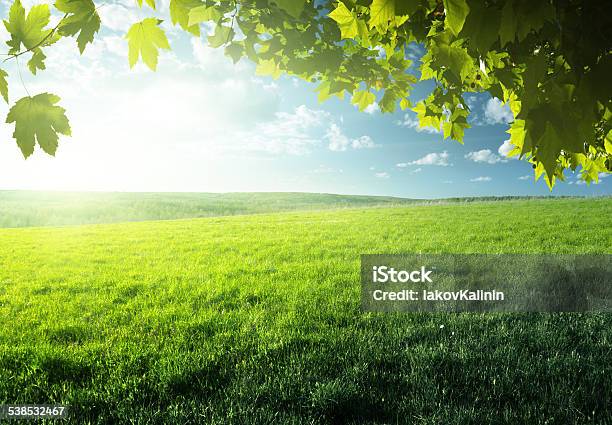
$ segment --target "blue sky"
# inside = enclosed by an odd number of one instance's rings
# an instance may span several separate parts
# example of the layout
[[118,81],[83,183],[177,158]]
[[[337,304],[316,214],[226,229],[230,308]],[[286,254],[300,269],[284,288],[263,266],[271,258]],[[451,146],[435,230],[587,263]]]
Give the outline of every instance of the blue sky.
[[[25,95],[48,91],[59,95],[71,121],[74,136],[62,139],[55,159],[39,151],[25,161],[11,137],[12,125],[2,124],[0,150],[0,189],[143,191],[299,191],[383,195],[426,198],[491,195],[546,195],[550,193],[542,181],[535,183],[529,163],[504,157],[510,112],[498,101],[485,95],[467,95],[473,112],[472,127],[466,131],[464,146],[446,139],[433,129],[417,129],[413,112],[382,114],[374,106],[366,113],[358,111],[347,99],[318,103],[313,85],[287,76],[277,80],[255,76],[254,65],[243,60],[235,66],[219,50],[207,48],[205,40],[192,37],[174,29],[165,14],[136,7],[133,0],[108,3],[100,8],[103,29],[97,41],[80,57],[74,39],[63,40],[47,50],[47,70],[32,78],[22,62],[23,86],[17,77],[15,62],[3,65],[12,76],[10,97],[13,101]],[[152,73],[140,64],[130,71],[127,61],[127,43],[123,36],[131,24],[149,15],[167,19],[163,23],[174,51],[161,54],[158,72]],[[568,181],[555,186],[554,195],[609,195],[611,179],[602,178],[600,185],[578,184],[577,176],[568,173]],[[413,102],[425,96],[432,87],[424,82],[414,89]],[[8,3],[2,0],[0,11],[6,17]],[[1,27],[0,36],[2,43],[9,37]],[[8,107],[2,104],[1,113],[6,114]],[[159,10],[168,10],[165,0]],[[34,2],[30,0],[24,2],[27,8]]]

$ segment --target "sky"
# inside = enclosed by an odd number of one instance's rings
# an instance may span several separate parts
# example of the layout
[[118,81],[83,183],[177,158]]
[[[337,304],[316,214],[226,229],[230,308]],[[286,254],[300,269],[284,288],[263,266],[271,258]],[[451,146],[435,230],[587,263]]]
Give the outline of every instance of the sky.
[[[81,57],[74,39],[64,39],[47,49],[47,69],[36,76],[30,75],[24,62],[9,61],[0,65],[10,73],[10,101],[47,91],[59,95],[72,127],[72,137],[62,137],[55,158],[38,150],[25,161],[12,136],[13,124],[0,125],[0,189],[103,191],[178,191],[185,192],[288,191],[397,196],[415,198],[503,195],[550,195],[544,181],[534,182],[531,164],[504,156],[508,149],[508,122],[513,118],[508,108],[486,94],[468,94],[466,98],[472,111],[471,128],[466,130],[464,145],[445,139],[434,129],[420,129],[411,110],[382,115],[376,104],[361,113],[345,98],[318,103],[313,84],[286,76],[277,80],[256,76],[253,64],[244,59],[235,65],[218,49],[208,48],[205,38],[194,37],[171,25],[167,12],[169,0],[163,0],[157,12],[136,6],[136,0],[123,0],[104,3],[99,9],[103,27],[93,45],[89,45]],[[173,50],[161,54],[156,73],[139,64],[130,70],[127,59],[127,43],[124,36],[131,24],[151,15],[161,18]],[[588,186],[567,171],[567,181],[556,184],[552,195],[612,195],[611,180],[602,175],[601,184]],[[426,96],[432,87],[427,82],[418,84],[411,98],[413,103]],[[423,51],[417,46],[410,47],[409,56],[416,61]],[[9,2],[0,1],[0,15],[7,17]],[[0,44],[9,38],[3,25],[0,29]],[[0,115],[5,116],[10,106],[1,104]],[[23,0],[27,9],[35,0]],[[60,18],[52,16],[52,26]],[[20,68],[23,82],[18,78]]]

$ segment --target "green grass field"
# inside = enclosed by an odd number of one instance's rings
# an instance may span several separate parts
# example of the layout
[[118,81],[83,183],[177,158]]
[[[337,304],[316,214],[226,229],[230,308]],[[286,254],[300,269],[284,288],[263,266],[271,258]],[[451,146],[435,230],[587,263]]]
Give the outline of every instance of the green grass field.
[[359,255],[366,253],[612,253],[612,198],[491,202],[277,213],[260,215],[47,228],[0,229],[0,403],[63,403],[73,407],[73,423],[280,423],[551,424],[612,423],[612,316],[608,314],[405,314],[364,313],[360,312]]
[[422,201],[395,197],[299,193],[134,193],[58,192],[15,191],[0,191],[0,228],[13,227],[58,226],[68,225],[193,218],[266,213],[301,210],[337,209],[341,208],[404,205]]
[[451,198],[443,200],[425,200],[380,196],[344,195],[313,193],[272,193],[260,192],[238,193],[157,193],[101,192],[50,192],[28,191],[0,191],[0,228],[54,226],[176,219],[252,214],[273,213],[287,211],[307,211],[384,206],[400,206],[420,204],[435,204],[451,202],[472,202],[476,201],[510,199],[510,197],[498,198]]

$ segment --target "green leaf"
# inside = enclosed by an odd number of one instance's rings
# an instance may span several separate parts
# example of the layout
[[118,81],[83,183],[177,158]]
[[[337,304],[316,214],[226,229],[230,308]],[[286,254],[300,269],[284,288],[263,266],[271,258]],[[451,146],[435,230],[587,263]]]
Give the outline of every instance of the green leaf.
[[354,91],[352,98],[352,103],[358,106],[359,110],[362,111],[364,110],[376,100],[376,96],[368,90],[362,91]]
[[279,66],[272,58],[268,60],[260,60],[256,68],[256,75],[263,76],[271,76],[275,79],[278,79],[280,77],[281,73]]
[[340,2],[337,8],[328,15],[332,19],[336,21],[341,32],[341,39],[355,39],[359,36],[361,45],[366,48],[371,46],[370,36],[369,31],[365,22],[357,17],[357,14],[353,11],[349,10],[344,3]]
[[230,43],[225,49],[225,55],[230,57],[235,65],[242,57],[244,54],[244,48],[242,44],[235,42]]
[[188,18],[188,25],[189,27],[208,21],[218,21],[223,16],[215,6],[209,6],[203,5],[194,8],[189,11]]
[[488,7],[479,2],[473,2],[460,35],[463,38],[469,40],[470,45],[474,46],[479,52],[482,55],[486,54],[499,36],[500,22],[500,12],[494,8]]
[[[153,9],[155,10],[156,8],[155,0],[145,0],[148,5]],[[143,1],[144,0],[137,0],[139,7],[142,7]]]
[[0,93],[4,99],[7,103],[9,102],[8,95],[8,81],[7,79],[8,75],[5,70],[0,69]]
[[31,7],[25,22],[23,45],[28,49],[41,42],[50,32],[50,30],[44,30],[44,27],[49,24],[50,16],[50,12],[48,4],[42,4]]
[[463,144],[464,132],[465,128],[470,128],[470,126],[467,122],[466,118],[467,112],[461,109],[457,109],[450,118],[449,120],[443,123],[443,131],[445,139],[449,137]]
[[170,49],[167,38],[163,30],[158,25],[163,21],[153,18],[147,18],[140,22],[132,25],[126,36],[128,40],[129,60],[130,67],[134,67],[140,55],[143,61],[150,69],[155,70],[158,62],[159,49]]
[[421,73],[420,80],[422,81],[430,79],[433,79],[437,77],[437,73],[431,68],[433,61],[433,54],[432,50],[435,49],[430,49],[421,59],[421,64],[420,69]]
[[42,70],[46,69],[44,61],[46,57],[40,48],[36,48],[33,52],[31,59],[27,63],[28,68],[32,74],[36,75],[37,70]]
[[323,81],[314,91],[318,93],[317,97],[319,102],[323,102],[331,98],[330,89],[330,82],[328,81]]
[[15,123],[14,137],[25,158],[29,157],[33,153],[36,142],[48,155],[54,155],[58,145],[58,134],[71,135],[69,122],[62,107],[56,105],[61,99],[57,96],[46,92],[32,97],[25,97],[16,102],[9,112],[6,123]]
[[[612,155],[612,130],[609,130],[605,138],[605,149],[608,154]],[[4,97],[4,92],[2,92],[3,94]]]
[[432,106],[431,100],[429,98],[418,102],[416,106],[411,109],[417,113],[417,117],[419,124],[419,128],[425,128],[429,127],[438,130],[441,128],[441,114],[442,116],[441,108],[437,108],[441,111],[433,111]]
[[556,18],[556,9],[551,2],[545,1],[540,1],[536,2],[532,2],[516,3],[516,15],[520,16],[520,18],[517,22],[517,37],[519,41],[524,40],[530,32],[540,30],[546,21],[554,22]]
[[9,54],[19,52],[24,35],[25,27],[25,10],[22,5],[20,0],[15,0],[11,6],[9,12],[9,19],[3,21],[5,27],[11,36],[11,39],[5,43],[10,47]]
[[69,15],[62,20],[59,31],[62,35],[73,36],[78,33],[77,42],[81,55],[88,43],[93,43],[94,35],[99,31],[101,22],[95,6],[92,0],[56,0],[55,7],[59,10]]
[[395,19],[395,0],[373,0],[370,9],[370,16],[369,23],[370,27],[374,28],[375,27],[382,31],[386,31],[389,25],[389,22],[393,22]]
[[331,80],[329,87],[329,93],[334,95],[341,99],[345,98],[344,97],[344,92],[347,91],[350,93],[354,92],[355,86],[352,82],[337,80]]
[[517,28],[517,23],[514,11],[513,4],[513,0],[507,0],[502,10],[500,28],[499,34],[501,46],[505,46],[506,44],[514,41],[516,36]]
[[562,141],[551,122],[546,122],[544,132],[538,142],[537,156],[539,161],[541,162],[545,169],[549,186],[553,186],[553,178],[555,174],[557,163],[557,159],[562,147]]
[[402,0],[396,3],[395,8],[395,14],[398,16],[412,16],[421,6],[421,0]]
[[361,41],[362,46],[367,48],[371,46],[371,43],[369,31],[367,27],[367,24],[362,20],[358,19],[357,21],[358,29],[358,34]]
[[465,0],[444,0],[443,2],[446,16],[445,17],[445,26],[450,29],[452,33],[456,36],[458,35],[463,27],[467,17],[470,11],[470,8],[467,4]]
[[295,18],[299,18],[303,11],[305,6],[306,0],[269,0],[269,4],[275,4],[281,9],[288,13],[291,16]]
[[516,149],[520,150],[520,156],[528,152],[528,151],[524,149],[524,143],[526,135],[525,126],[525,121],[518,119],[519,120],[514,120],[507,132],[510,136],[510,143],[516,147]]
[[382,112],[388,113],[395,112],[398,96],[393,90],[386,90],[384,94],[379,103],[380,108]]
[[228,43],[233,39],[234,32],[232,28],[227,26],[218,25],[215,30],[214,35],[207,37],[210,47],[216,48]]
[[200,29],[199,25],[189,25],[189,14],[191,10],[202,5],[201,0],[170,0],[170,13],[171,21],[174,25],[179,24],[181,28],[196,36],[200,36]]
[[337,22],[343,39],[348,38],[355,38],[359,33],[358,20],[356,14],[348,9],[344,3],[339,2],[337,8],[331,12],[328,16],[332,19]]
[[472,58],[464,48],[453,45],[441,44],[432,49],[436,58],[437,63],[449,69],[459,81],[463,81],[468,76],[475,72],[475,66]]
[[9,11],[9,20],[4,21],[5,27],[12,37],[6,44],[10,47],[9,54],[14,54],[20,52],[22,43],[26,49],[31,49],[37,46],[50,34],[51,30],[44,30],[49,23],[50,15],[49,6],[46,4],[37,5],[32,7],[26,17],[25,10],[22,5],[20,0],[15,0]]

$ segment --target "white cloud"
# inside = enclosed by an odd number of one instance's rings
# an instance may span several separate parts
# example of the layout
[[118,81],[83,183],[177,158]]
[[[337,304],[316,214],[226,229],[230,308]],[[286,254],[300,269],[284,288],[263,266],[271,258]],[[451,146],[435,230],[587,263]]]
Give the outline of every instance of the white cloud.
[[370,136],[365,135],[351,141],[351,147],[354,149],[368,149],[373,148],[380,147],[380,145],[377,145]]
[[[33,80],[35,84],[47,78],[62,80],[65,82],[69,81],[71,86],[78,86],[86,89],[96,87],[96,82],[112,75],[113,71],[107,61],[103,62],[103,56],[109,51],[103,39],[93,44],[89,44],[81,57],[75,41],[71,38],[62,38],[51,47],[45,50],[45,54],[49,57],[46,61],[47,71],[38,75],[42,78]],[[128,69],[127,62],[127,49],[126,54],[123,58],[126,70]],[[112,59],[118,59],[114,54]]]
[[212,48],[205,42],[203,38],[193,37],[190,39],[192,50],[192,54],[199,69],[206,72],[202,74],[208,78],[224,79],[235,74],[244,75],[250,75],[251,80],[261,85],[265,85],[276,84],[262,79],[252,77],[252,72],[253,65],[246,61],[240,61],[235,64],[228,58],[224,54],[223,49],[217,48]]
[[273,154],[303,155],[309,152],[313,146],[320,144],[320,140],[311,134],[309,130],[322,126],[330,114],[324,111],[310,109],[304,105],[300,105],[292,112],[275,112],[275,119],[270,121],[257,123],[254,129],[250,131],[242,132],[240,136],[244,143],[245,149],[253,151],[261,151]]
[[377,178],[383,179],[387,179],[391,177],[390,176],[389,173],[385,172],[378,172],[377,174],[376,172],[374,176]]
[[423,132],[431,134],[437,134],[441,133],[441,129],[437,129],[433,127],[420,127],[418,119],[410,114],[406,113],[403,119],[396,121],[396,125],[413,129],[419,132]]
[[118,3],[105,3],[103,6],[98,8],[98,13],[99,13],[102,26],[114,31],[116,31],[124,33],[128,31],[132,24],[140,21],[145,17],[143,13],[139,13],[139,9],[135,7],[130,7],[126,5]]
[[418,60],[422,56],[425,54],[425,50],[423,46],[419,44],[415,43],[410,43],[407,47],[407,51],[406,55],[409,59],[414,60]]
[[[574,181],[570,181],[566,184],[586,185],[587,183],[581,178],[582,174],[581,173],[576,176],[576,179],[574,183]],[[610,173],[609,173],[602,172],[598,173],[598,178],[600,182],[604,179],[605,179],[611,175]]]
[[488,182],[492,180],[492,178],[488,176],[480,176],[472,179],[470,179],[470,182]]
[[318,165],[320,166],[310,171],[315,174],[324,174],[339,173],[343,173],[343,169],[337,169],[324,165]]
[[475,95],[466,95],[465,98],[467,105],[470,109],[474,109],[478,103],[478,97]]
[[477,151],[470,152],[464,156],[465,158],[474,162],[479,163],[495,164],[502,161],[502,158],[495,154],[489,149],[485,149]]
[[128,57],[128,45],[126,41],[123,37],[117,36],[108,36],[104,37],[100,40],[104,43],[105,50],[116,55],[120,57],[124,60]]
[[366,107],[363,111],[371,115],[380,110],[379,104],[376,102],[374,102]]
[[371,137],[365,135],[355,139],[351,139],[345,135],[341,128],[335,123],[331,123],[324,137],[329,143],[329,149],[333,151],[340,152],[348,150],[349,148],[356,149],[367,149],[379,147],[380,145],[375,144]]
[[484,123],[489,125],[500,124],[506,124],[510,122],[514,119],[511,111],[507,104],[503,104],[499,99],[495,98],[490,98],[487,102],[484,107]]
[[333,151],[346,151],[350,144],[349,138],[345,135],[337,124],[332,123],[326,132],[325,137],[329,142],[329,149]]
[[532,178],[534,176],[528,175],[524,175],[519,177],[518,176],[518,180],[528,180]]
[[304,105],[300,105],[295,109],[293,113],[281,112],[275,113],[279,121],[283,121],[282,128],[283,126],[283,131],[290,131],[291,128],[304,129],[322,125],[326,119],[330,117],[330,114],[326,111],[310,109]]
[[510,156],[509,158],[508,154],[516,147],[511,143],[510,144],[510,140],[506,140],[498,149],[498,151],[499,155],[503,158],[513,159],[517,159],[517,157],[515,156]]
[[262,86],[265,90],[272,91],[277,91],[279,88],[278,84],[277,84],[274,82],[264,82],[262,85]]
[[[403,172],[403,170],[411,165],[411,163],[407,163],[403,162],[405,163],[398,163],[397,162],[396,167],[401,169]],[[419,167],[410,171],[409,170],[409,174],[416,174],[422,171],[423,169]]]
[[55,3],[51,0],[44,0],[40,1],[32,0],[22,0],[22,4],[24,7],[24,8],[28,9],[37,4],[50,4]]
[[448,151],[444,151],[441,153],[430,153],[419,159],[406,164],[411,165],[426,165],[443,166],[447,166],[452,165],[448,162],[449,156]]

